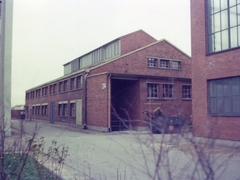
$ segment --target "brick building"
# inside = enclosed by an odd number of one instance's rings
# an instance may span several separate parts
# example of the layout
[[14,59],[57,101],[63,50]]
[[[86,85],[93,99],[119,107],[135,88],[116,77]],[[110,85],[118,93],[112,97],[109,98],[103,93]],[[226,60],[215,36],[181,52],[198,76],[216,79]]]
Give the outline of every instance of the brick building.
[[90,129],[107,132],[113,130],[119,130],[128,128],[130,124],[132,128],[140,129],[146,126],[143,122],[142,112],[145,110],[152,110],[160,106],[166,115],[181,113],[186,117],[192,114],[191,105],[191,58],[166,40],[162,40],[158,41],[143,31],[140,30],[121,37],[120,37],[69,62],[64,65],[64,76],[33,88],[26,91],[26,115],[28,119],[43,119],[53,123],[56,121],[63,122],[85,126]]
[[233,140],[240,140],[240,69],[239,71],[240,63],[239,59],[240,55],[240,1],[238,0],[195,0],[191,2],[191,21],[192,41],[193,79],[192,77],[193,93],[193,129],[196,136],[210,137],[215,138]]

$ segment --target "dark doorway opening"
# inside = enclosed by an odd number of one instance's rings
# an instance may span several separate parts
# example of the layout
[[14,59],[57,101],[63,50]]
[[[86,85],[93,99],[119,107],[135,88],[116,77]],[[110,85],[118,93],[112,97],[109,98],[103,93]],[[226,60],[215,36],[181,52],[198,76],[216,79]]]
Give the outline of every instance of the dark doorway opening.
[[112,79],[111,82],[111,130],[114,131],[119,131],[124,130],[131,129],[134,124],[133,125],[133,120],[137,118],[138,114],[139,98],[139,82],[138,80],[118,79]]

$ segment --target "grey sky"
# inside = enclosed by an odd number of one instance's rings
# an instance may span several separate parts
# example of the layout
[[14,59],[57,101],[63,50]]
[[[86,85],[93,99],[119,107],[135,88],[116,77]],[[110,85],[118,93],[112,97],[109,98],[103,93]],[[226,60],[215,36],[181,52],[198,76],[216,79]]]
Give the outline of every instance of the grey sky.
[[185,52],[190,55],[190,0],[67,0],[14,0],[13,28],[12,85],[12,106],[25,103],[25,90],[41,84],[59,77],[63,75],[63,64],[116,38],[135,31],[141,29],[143,30],[158,40],[164,38],[172,43]]

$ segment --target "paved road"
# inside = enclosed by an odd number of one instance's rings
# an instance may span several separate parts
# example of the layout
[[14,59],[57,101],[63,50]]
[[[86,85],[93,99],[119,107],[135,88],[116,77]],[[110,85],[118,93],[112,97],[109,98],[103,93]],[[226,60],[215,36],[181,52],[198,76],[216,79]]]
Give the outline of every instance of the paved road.
[[[69,147],[69,155],[65,162],[67,166],[64,169],[63,176],[66,179],[129,179],[140,180],[153,179],[160,174],[161,179],[191,179],[204,179],[205,174],[213,174],[215,179],[240,179],[240,154],[239,149],[232,149],[228,147],[218,147],[212,148],[203,144],[196,146],[187,139],[179,135],[165,135],[164,137],[160,134],[153,135],[146,131],[144,132],[127,131],[121,132],[101,133],[88,130],[81,130],[57,124],[50,124],[46,122],[24,121],[24,131],[31,135],[35,130],[36,125],[38,128],[38,137],[44,136],[45,142],[45,147],[49,147],[52,140],[56,140],[59,144],[64,144]],[[13,128],[19,130],[21,120],[12,120]]]

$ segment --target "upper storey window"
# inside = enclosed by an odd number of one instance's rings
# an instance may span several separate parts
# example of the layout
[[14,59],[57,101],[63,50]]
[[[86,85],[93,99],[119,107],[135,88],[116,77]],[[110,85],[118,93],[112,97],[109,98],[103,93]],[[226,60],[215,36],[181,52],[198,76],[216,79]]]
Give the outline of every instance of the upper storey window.
[[208,32],[207,30],[208,49],[208,53],[213,53],[233,48],[238,47],[240,46],[240,1],[238,0],[207,0],[207,19],[208,25],[207,23]]
[[153,58],[148,58],[148,67],[157,67],[157,59]]

